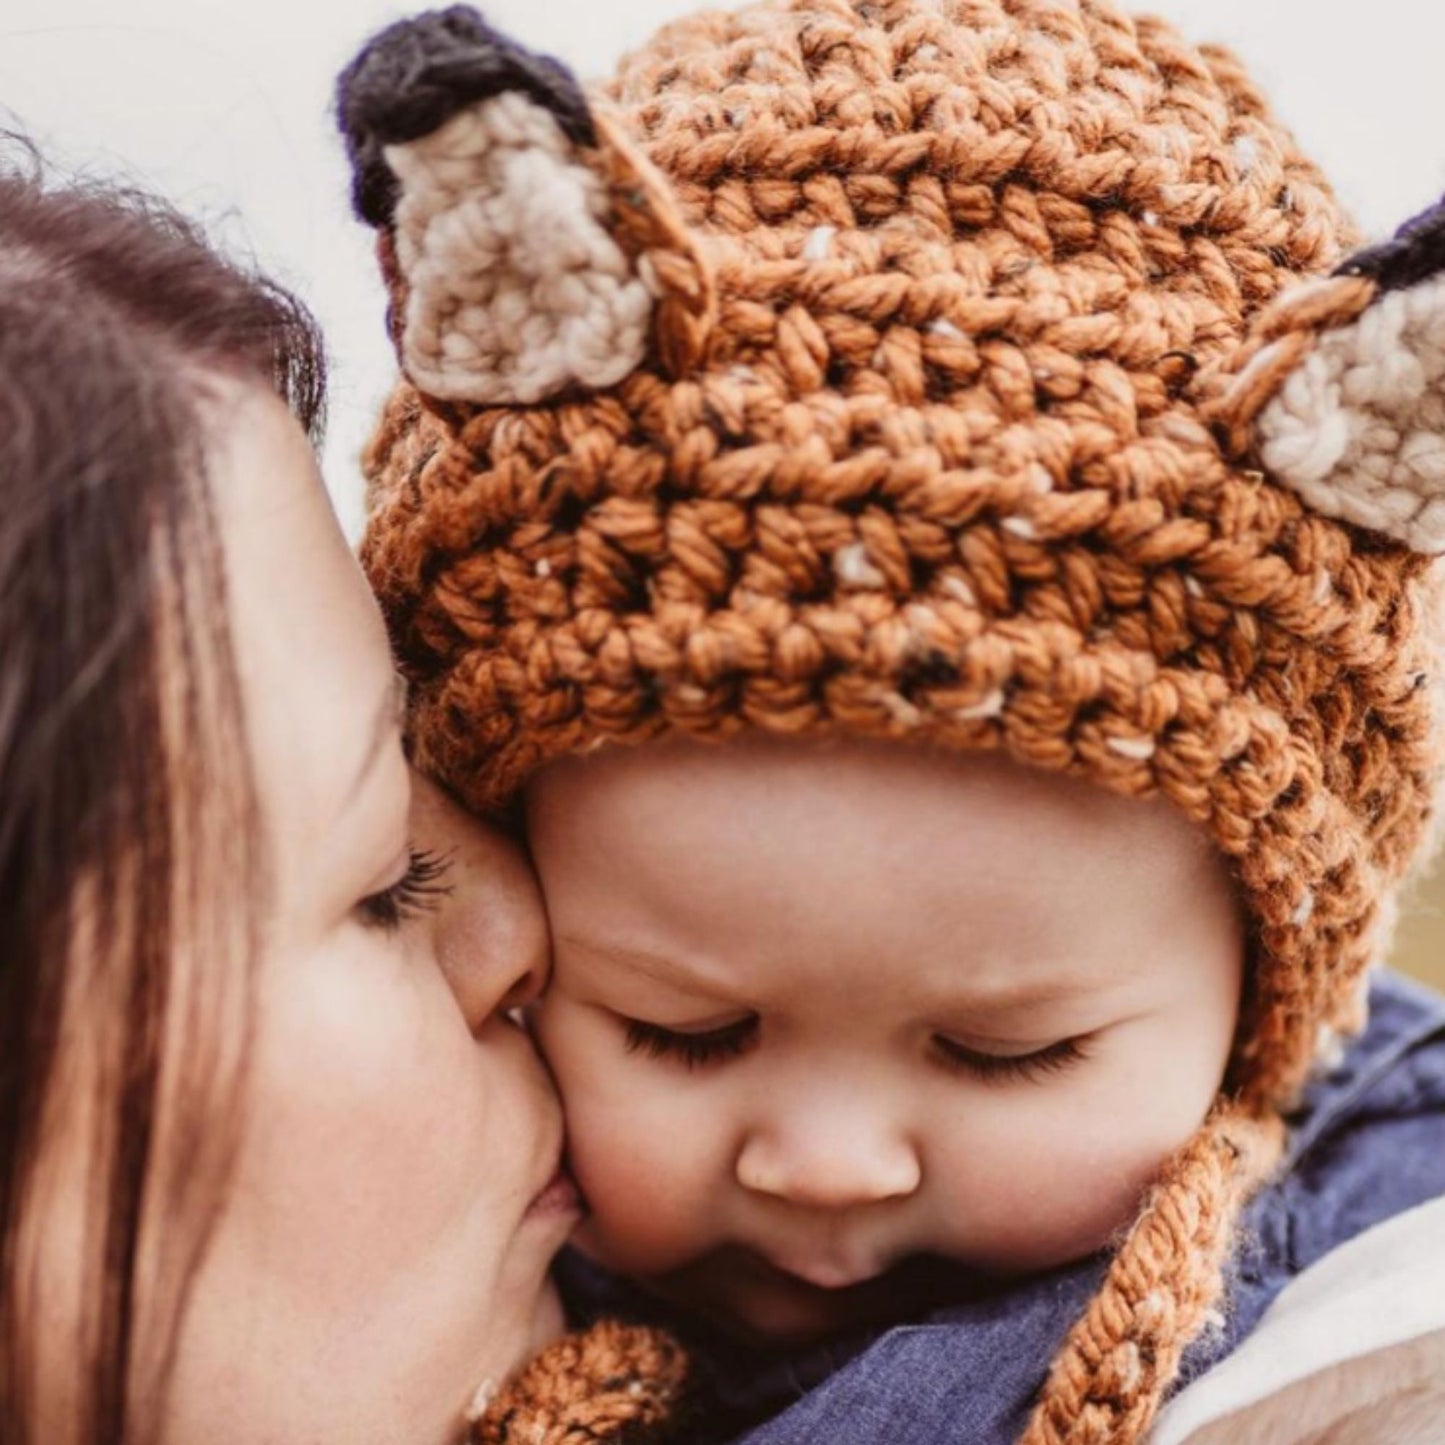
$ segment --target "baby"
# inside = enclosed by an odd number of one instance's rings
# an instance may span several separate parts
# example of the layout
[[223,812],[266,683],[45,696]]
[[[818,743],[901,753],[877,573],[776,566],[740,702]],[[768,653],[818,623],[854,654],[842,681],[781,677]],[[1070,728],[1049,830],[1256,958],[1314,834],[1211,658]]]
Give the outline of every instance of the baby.
[[764,736],[715,747],[669,741],[549,764],[528,790],[530,835],[554,930],[555,970],[536,1028],[567,1104],[571,1158],[592,1212],[582,1240],[597,1260],[756,1336],[779,1342],[922,1312],[965,1286],[939,1259],[991,1276],[1033,1272],[1092,1254],[1128,1222],[1161,1164],[1196,1132],[1219,1091],[1235,1029],[1244,946],[1240,912],[1222,860],[1176,809],[1122,798],[987,754],[961,758],[878,741],[809,744]]
[[1168,1393],[1230,1352],[1292,1275],[1377,1222],[1445,1192],[1445,1006],[1377,970],[1400,884],[1423,850],[1441,770],[1434,555],[1445,547],[1440,456],[1445,345],[1445,224],[1433,216],[1341,267],[1351,234],[1329,193],[1232,59],[1099,1],[767,0],[670,26],[591,102],[562,67],[524,52],[461,7],[393,27],[357,57],[339,92],[361,215],[377,229],[404,373],[368,459],[374,511],[363,555],[412,681],[415,757],[479,810],[524,812],[556,937],[556,975],[534,1023],[564,1092],[592,1259],[745,1339],[788,1350],[781,1385],[718,1393],[759,1416],[797,1398],[756,1441],[964,1439],[985,1443],[1141,1442]]

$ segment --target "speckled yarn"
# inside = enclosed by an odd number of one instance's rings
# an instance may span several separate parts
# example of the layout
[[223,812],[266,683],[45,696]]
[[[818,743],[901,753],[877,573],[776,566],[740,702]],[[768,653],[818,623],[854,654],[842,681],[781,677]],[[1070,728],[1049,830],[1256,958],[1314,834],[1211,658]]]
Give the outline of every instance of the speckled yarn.
[[[1216,1307],[1239,1207],[1278,1160],[1282,1110],[1333,1037],[1359,1027],[1364,973],[1385,946],[1397,888],[1421,847],[1439,775],[1431,567],[1445,478],[1437,424],[1445,299],[1421,299],[1445,256],[1435,221],[1330,276],[1355,240],[1325,185],[1231,57],[1093,0],[797,0],[679,21],[624,63],[579,135],[540,84],[527,91],[586,172],[587,223],[611,234],[609,291],[590,289],[583,243],[538,237],[545,257],[500,255],[485,234],[457,243],[449,211],[423,218],[453,238],[450,267],[492,266],[503,290],[521,274],[545,363],[563,317],[622,314],[608,297],[647,295],[651,313],[627,312],[631,351],[604,387],[561,365],[523,406],[499,387],[476,321],[457,322],[450,343],[477,384],[426,391],[407,336],[437,329],[434,274],[399,255],[395,200],[373,205],[405,368],[368,455],[371,513],[364,558],[411,681],[416,758],[479,810],[506,809],[532,771],[559,754],[677,734],[721,740],[751,728],[800,737],[844,733],[1006,753],[1129,796],[1170,798],[1230,859],[1250,918],[1253,965],[1226,1094],[1196,1138],[1169,1164],[1058,1359],[1024,1439],[1030,1445],[1141,1441],[1188,1345]],[[341,89],[361,193],[385,193],[431,126],[399,127],[374,56]],[[506,82],[453,97],[475,120]],[[1391,363],[1405,337],[1423,359],[1408,376]]]
[[675,1437],[670,1425],[679,1421],[679,1408],[687,1378],[687,1362],[679,1346],[659,1331],[604,1321],[585,1331],[567,1335],[529,1362],[516,1378],[493,1395],[484,1389],[467,1436],[467,1445],[625,1445],[644,1441],[654,1445]]

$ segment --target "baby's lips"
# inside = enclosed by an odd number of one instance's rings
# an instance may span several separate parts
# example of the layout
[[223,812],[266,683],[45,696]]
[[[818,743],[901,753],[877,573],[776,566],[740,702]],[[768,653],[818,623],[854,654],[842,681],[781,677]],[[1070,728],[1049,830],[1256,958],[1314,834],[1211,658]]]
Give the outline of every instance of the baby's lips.
[[831,1291],[843,1290],[875,1280],[887,1267],[870,1258],[866,1263],[861,1258],[808,1252],[781,1252],[763,1249],[758,1251],[759,1256],[773,1270],[815,1288]]

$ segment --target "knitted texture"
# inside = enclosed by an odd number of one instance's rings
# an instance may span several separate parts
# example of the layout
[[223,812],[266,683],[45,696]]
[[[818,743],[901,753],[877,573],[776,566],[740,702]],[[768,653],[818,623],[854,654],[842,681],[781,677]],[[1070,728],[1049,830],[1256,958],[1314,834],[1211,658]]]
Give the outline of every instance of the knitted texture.
[[[554,158],[590,170],[611,202],[611,229],[657,303],[643,360],[606,390],[550,392],[546,405],[513,408],[480,372],[467,401],[400,384],[367,455],[372,519],[362,553],[411,683],[415,759],[480,811],[506,810],[534,769],[561,754],[675,734],[720,741],[750,728],[808,738],[843,733],[1006,754],[1132,797],[1167,797],[1212,837],[1234,867],[1253,944],[1226,1105],[1170,1166],[1119,1251],[1107,1285],[1055,1364],[1027,1442],[1140,1441],[1186,1347],[1214,1308],[1239,1206],[1278,1157],[1278,1117],[1332,1038],[1360,1026],[1364,975],[1385,944],[1396,889],[1420,849],[1440,767],[1428,561],[1415,551],[1438,527],[1425,479],[1440,362],[1423,359],[1414,405],[1380,373],[1381,344],[1361,332],[1383,303],[1391,344],[1438,346],[1437,307],[1368,268],[1321,281],[1355,239],[1327,189],[1232,58],[1094,0],[770,0],[668,26],[593,101],[597,138]],[[1326,461],[1311,434],[1355,371],[1374,380],[1373,440],[1341,421]],[[405,195],[378,224],[396,306],[414,280],[395,261]],[[1432,285],[1430,227],[1389,274]]]
[[401,346],[412,380],[436,397],[465,399],[475,385],[485,385],[498,400],[534,403],[573,382],[600,388],[620,380],[634,369],[645,353],[653,299],[602,221],[609,209],[605,186],[589,168],[567,158],[569,139],[549,113],[514,91],[463,112],[426,137],[389,149],[389,160],[403,188],[396,216],[397,260],[410,277],[410,302]]
[[1424,551],[1445,547],[1445,288],[1444,276],[1409,291],[1394,291],[1371,311],[1369,325],[1349,329],[1322,340],[1260,420],[1261,456],[1273,475],[1288,482],[1318,510],[1397,536]]
[[659,1441],[671,1433],[669,1422],[676,1420],[688,1370],[680,1347],[658,1331],[604,1321],[581,1333],[568,1335],[530,1362],[516,1379],[485,1403],[468,1436],[469,1445],[590,1445],[594,1442],[634,1445]]

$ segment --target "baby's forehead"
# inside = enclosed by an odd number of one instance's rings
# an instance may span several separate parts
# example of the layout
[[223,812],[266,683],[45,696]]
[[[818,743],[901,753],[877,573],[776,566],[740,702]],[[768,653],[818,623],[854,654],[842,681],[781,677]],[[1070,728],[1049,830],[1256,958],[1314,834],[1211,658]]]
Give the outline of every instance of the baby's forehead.
[[942,844],[946,851],[971,850],[975,869],[998,863],[1004,845],[1029,844],[1034,869],[1044,871],[1051,855],[1068,855],[1074,872],[1092,860],[1104,865],[1128,852],[1143,860],[1167,854],[1198,864],[1214,851],[1208,836],[1163,799],[1120,795],[1046,767],[1027,765],[991,749],[948,751],[919,744],[859,737],[797,738],[754,732],[713,743],[673,735],[632,747],[610,746],[550,761],[530,779],[524,797],[531,832],[554,817],[600,816],[613,831],[608,843],[656,835],[683,844],[690,833],[701,848],[712,830],[726,827],[760,853],[809,831],[820,840],[843,829],[857,856],[870,856],[885,844],[900,858],[918,864],[928,843]]
[[535,790],[530,815],[533,846],[554,941],[554,994],[624,1018],[701,1031],[755,1013],[776,1033],[870,1052],[925,1031],[1035,1046],[1176,1005],[1210,978],[1236,988],[1244,948],[1238,901],[1225,867],[1179,814],[996,760],[956,759],[875,744],[805,748],[772,743],[711,748],[676,744],[601,753],[560,766]]
[[527,794],[530,839],[556,930],[669,959],[683,953],[705,966],[718,940],[748,941],[783,974],[810,973],[859,944],[882,950],[878,963],[952,988],[955,958],[1005,974],[1012,988],[1021,962],[1037,970],[1139,945],[1229,888],[1228,874],[1204,835],[1163,802],[1143,803],[991,754],[951,755],[877,742],[798,743],[755,737],[713,746],[671,741],[568,759],[545,768]]

